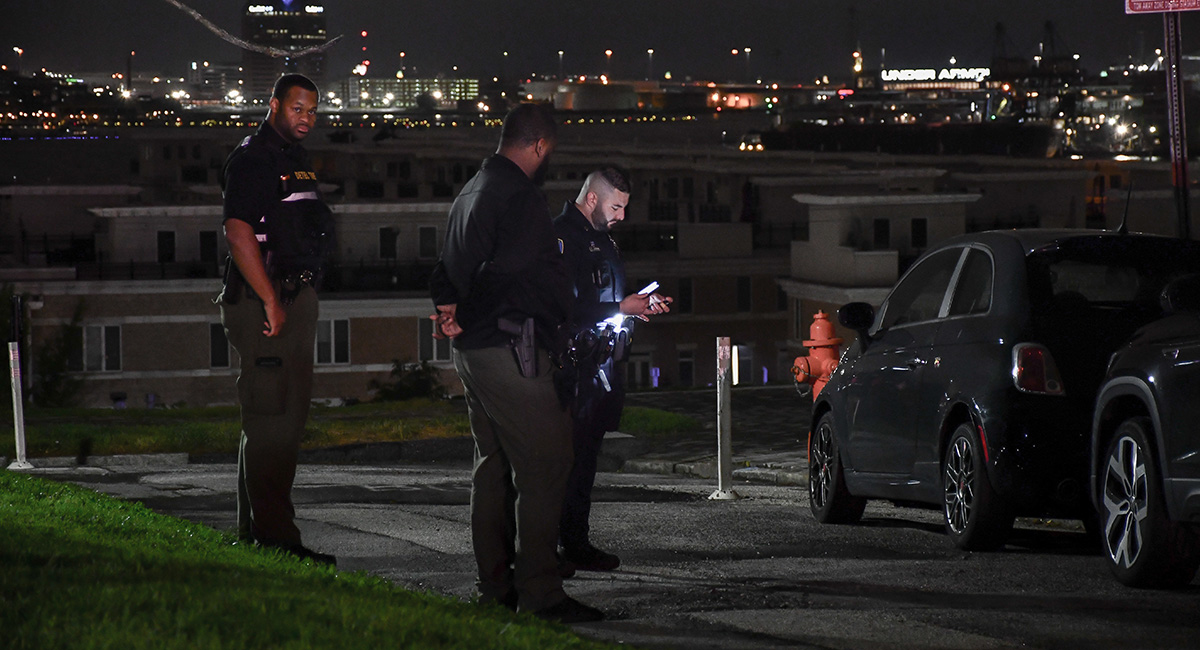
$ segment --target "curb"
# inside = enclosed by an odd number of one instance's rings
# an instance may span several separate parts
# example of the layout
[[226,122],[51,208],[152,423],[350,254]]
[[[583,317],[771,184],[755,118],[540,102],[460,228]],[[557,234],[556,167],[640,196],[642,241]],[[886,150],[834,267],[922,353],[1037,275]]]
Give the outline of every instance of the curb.
[[[624,462],[619,471],[624,473],[665,474],[676,474],[698,478],[711,479],[719,478],[715,461],[682,462],[660,459],[631,459]],[[737,468],[732,471],[732,478],[751,482],[793,486],[808,486],[808,475],[806,471],[795,471],[787,469],[755,466]]]
[[125,454],[105,456],[91,456],[81,459],[74,456],[46,457],[27,459],[34,468],[25,471],[54,470],[58,471],[83,469],[106,470],[115,469],[126,470],[150,467],[182,467],[188,465],[188,453],[157,453],[155,454]]

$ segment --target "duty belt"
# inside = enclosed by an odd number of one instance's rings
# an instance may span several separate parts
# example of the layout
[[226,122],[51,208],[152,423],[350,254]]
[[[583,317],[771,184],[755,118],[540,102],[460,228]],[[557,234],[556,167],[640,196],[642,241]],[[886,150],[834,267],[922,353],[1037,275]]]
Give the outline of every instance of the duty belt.
[[297,272],[290,273],[283,276],[278,280],[280,284],[279,297],[282,304],[287,305],[291,305],[297,296],[305,286],[312,286],[314,282],[316,275],[312,270],[305,269]]

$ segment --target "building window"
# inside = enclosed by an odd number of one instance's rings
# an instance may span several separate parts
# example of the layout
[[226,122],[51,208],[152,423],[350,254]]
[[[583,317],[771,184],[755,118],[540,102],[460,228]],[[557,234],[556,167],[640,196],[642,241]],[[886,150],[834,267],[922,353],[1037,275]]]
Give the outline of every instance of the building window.
[[159,263],[172,263],[176,261],[175,231],[158,231],[157,236],[157,259]]
[[215,368],[228,368],[231,364],[231,360],[230,345],[226,335],[224,327],[221,323],[210,323],[210,367]]
[[436,259],[438,256],[438,239],[436,226],[420,226],[418,230],[418,238],[419,246],[418,255],[420,259]]
[[693,283],[691,278],[680,278],[678,282],[678,290],[677,295],[673,297],[675,302],[672,305],[672,310],[681,313],[691,313],[693,310]]
[[927,224],[927,219],[923,218],[916,218],[911,221],[911,246],[915,249],[923,249],[928,245]]
[[737,278],[736,298],[737,308],[738,312],[748,312],[752,310],[752,285],[751,278],[747,276],[742,276]]
[[874,250],[885,250],[890,248],[890,221],[887,219],[875,219],[873,223],[874,234],[873,245]]
[[320,364],[348,364],[350,360],[349,336],[350,330],[348,319],[338,319],[336,320],[321,320],[317,321],[315,351],[315,363]]
[[393,260],[398,258],[397,247],[398,233],[397,229],[389,226],[379,228],[379,258],[385,260]]
[[218,261],[218,235],[216,231],[201,231],[199,234],[199,251],[200,261],[209,263]]
[[776,310],[780,312],[786,312],[788,308],[788,295],[785,289],[781,286],[777,285],[777,297]]
[[385,194],[383,182],[372,180],[361,180],[357,182],[357,198],[362,199],[383,199]]
[[795,241],[809,242],[810,238],[810,221],[809,214],[806,213],[798,216],[793,224],[793,235],[792,239]]
[[651,375],[650,354],[632,354],[627,362],[627,385],[632,388],[643,388],[651,386]]
[[81,345],[72,350],[68,362],[68,368],[73,371],[96,372],[121,370],[121,327],[116,325],[102,326],[95,325],[80,327]]
[[433,334],[433,321],[427,318],[422,318],[418,320],[419,329],[418,336],[419,344],[418,357],[419,361],[450,361],[450,339],[434,339]]
[[695,355],[694,351],[690,350],[679,350],[679,357],[678,378],[680,386],[694,386]]

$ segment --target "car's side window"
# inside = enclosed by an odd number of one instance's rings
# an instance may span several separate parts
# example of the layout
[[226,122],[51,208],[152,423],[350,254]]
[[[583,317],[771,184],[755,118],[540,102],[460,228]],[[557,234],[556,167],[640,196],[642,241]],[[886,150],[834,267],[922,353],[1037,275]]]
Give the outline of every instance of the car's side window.
[[993,264],[990,256],[982,250],[971,249],[959,274],[959,278],[949,310],[950,316],[986,313],[990,307],[993,284]]
[[879,329],[886,329],[904,324],[932,320],[937,318],[951,278],[963,251],[962,248],[957,247],[936,252],[920,262],[899,283],[888,298]]

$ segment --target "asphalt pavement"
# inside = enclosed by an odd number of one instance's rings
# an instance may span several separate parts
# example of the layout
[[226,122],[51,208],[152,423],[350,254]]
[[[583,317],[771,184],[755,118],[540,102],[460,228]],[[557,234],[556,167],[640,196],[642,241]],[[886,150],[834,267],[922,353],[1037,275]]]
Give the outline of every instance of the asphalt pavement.
[[[943,535],[940,513],[871,502],[860,526],[820,526],[808,515],[804,450],[810,401],[787,386],[736,389],[732,398],[734,485],[738,500],[722,501],[707,498],[716,489],[716,396],[711,390],[630,394],[628,403],[690,414],[704,425],[701,431],[680,438],[610,436],[594,496],[593,541],[622,555],[622,567],[611,573],[580,573],[565,584],[568,593],[607,612],[606,621],[573,626],[583,635],[649,648],[1056,648],[1189,648],[1200,638],[1200,619],[1194,617],[1197,587],[1170,594],[1134,593],[1111,580],[1079,526],[1022,523],[1004,553],[974,554],[958,551]],[[357,445],[304,453],[293,494],[305,544],[337,556],[340,571],[365,571],[407,587],[469,600],[474,594],[475,570],[469,537],[470,437],[387,445]],[[236,466],[232,458],[164,454],[87,459],[33,459],[36,473],[142,503],[157,511],[231,532],[235,526]]]

